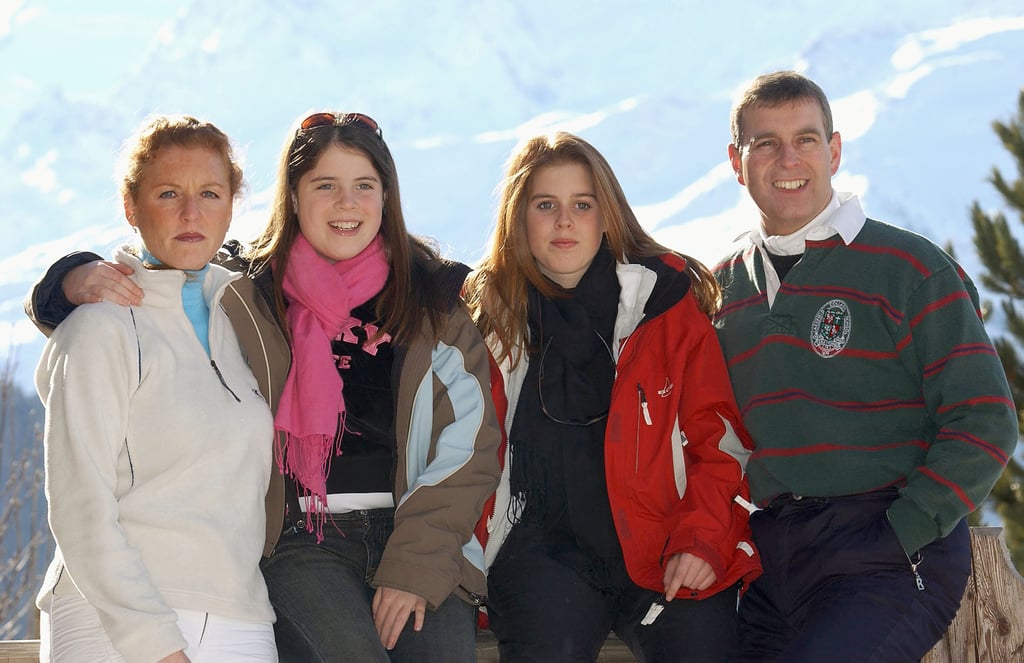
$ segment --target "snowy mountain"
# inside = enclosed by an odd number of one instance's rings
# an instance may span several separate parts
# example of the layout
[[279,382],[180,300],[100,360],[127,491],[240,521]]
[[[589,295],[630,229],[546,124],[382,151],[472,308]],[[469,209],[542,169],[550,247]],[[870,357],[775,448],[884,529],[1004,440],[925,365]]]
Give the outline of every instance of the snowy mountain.
[[830,96],[845,152],[836,187],[859,192],[867,214],[954,244],[959,258],[973,275],[979,268],[970,243],[969,206],[1000,204],[986,179],[994,164],[1006,171],[1010,164],[989,125],[1011,117],[1024,79],[1024,10],[1018,1],[937,0],[904,2],[823,3],[800,0],[765,9],[762,3],[642,2],[450,0],[422,3],[393,0],[364,5],[316,0],[170,3],[0,0],[0,183],[5,241],[0,249],[0,353],[16,352],[19,382],[28,385],[42,339],[21,313],[22,296],[48,263],[74,248],[106,252],[128,233],[110,173],[120,142],[149,112],[186,112],[211,119],[235,138],[246,154],[250,196],[237,211],[232,236],[246,239],[260,227],[280,148],[294,119],[312,109],[360,110],[377,118],[399,165],[406,216],[414,232],[435,236],[450,255],[471,263],[479,257],[490,231],[502,164],[519,138],[556,127],[578,132],[607,156],[644,224],[663,242],[712,263],[753,220],[752,209],[726,163],[731,98],[752,76],[777,68],[799,68],[820,83]]

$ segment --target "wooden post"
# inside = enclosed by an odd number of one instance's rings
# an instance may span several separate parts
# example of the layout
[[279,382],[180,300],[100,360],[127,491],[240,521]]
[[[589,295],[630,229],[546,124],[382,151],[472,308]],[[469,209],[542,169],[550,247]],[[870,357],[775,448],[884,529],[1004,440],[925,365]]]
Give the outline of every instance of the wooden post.
[[999,527],[971,527],[972,559],[972,572],[959,611],[944,637],[922,661],[922,663],[975,663],[1024,661],[1024,580],[1013,566]]
[[39,640],[25,640],[23,641],[0,641],[0,663],[39,663]]

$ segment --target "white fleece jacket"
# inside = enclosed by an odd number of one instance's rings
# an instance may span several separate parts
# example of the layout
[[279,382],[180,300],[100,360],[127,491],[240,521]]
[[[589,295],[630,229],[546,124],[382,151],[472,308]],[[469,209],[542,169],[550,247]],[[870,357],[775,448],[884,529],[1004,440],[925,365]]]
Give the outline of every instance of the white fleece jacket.
[[141,307],[123,307],[107,302],[80,307],[52,333],[36,371],[36,387],[46,407],[45,464],[49,522],[58,547],[36,602],[43,608],[45,594],[79,592],[98,610],[104,630],[127,661],[155,661],[186,646],[173,608],[207,612],[240,620],[273,622],[274,616],[259,567],[265,533],[265,500],[272,464],[272,416],[241,353],[233,328],[218,304],[223,293],[239,275],[214,265],[207,272],[202,290],[211,310],[209,330],[211,353],[208,357],[183,309],[180,291],[186,275],[177,270],[150,271],[121,249],[114,258],[135,268],[134,279],[146,293]]

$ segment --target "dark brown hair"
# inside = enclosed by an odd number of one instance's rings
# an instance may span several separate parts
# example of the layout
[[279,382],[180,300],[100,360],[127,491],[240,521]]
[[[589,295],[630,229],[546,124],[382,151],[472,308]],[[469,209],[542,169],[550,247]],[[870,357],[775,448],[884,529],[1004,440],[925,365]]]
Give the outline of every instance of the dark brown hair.
[[370,160],[382,182],[384,195],[384,206],[380,231],[390,266],[390,274],[378,301],[376,313],[381,323],[381,333],[389,333],[397,342],[407,343],[423,331],[424,314],[430,324],[432,337],[436,340],[441,332],[442,295],[429,277],[431,269],[419,269],[439,260],[437,249],[427,240],[408,234],[403,216],[396,165],[387,146],[378,134],[357,122],[344,122],[346,114],[336,114],[337,123],[300,130],[298,121],[289,134],[280,158],[271,215],[266,228],[254,241],[247,254],[256,272],[273,264],[274,296],[281,320],[286,321],[282,284],[292,246],[301,231],[293,200],[296,185],[303,175],[313,169],[323,152],[332,145],[359,152]]
[[824,121],[825,135],[830,141],[834,131],[833,120],[829,102],[822,88],[808,78],[797,72],[785,70],[764,74],[755,78],[732,109],[730,119],[733,145],[738,149],[742,149],[743,114],[747,109],[760,106],[772,108],[785,104],[809,100],[813,100],[820,106]]

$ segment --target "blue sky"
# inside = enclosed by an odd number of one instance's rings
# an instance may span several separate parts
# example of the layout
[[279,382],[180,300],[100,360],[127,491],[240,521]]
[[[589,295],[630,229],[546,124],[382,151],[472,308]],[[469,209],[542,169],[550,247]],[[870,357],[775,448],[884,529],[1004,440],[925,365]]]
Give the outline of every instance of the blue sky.
[[124,55],[144,52],[154,33],[173,13],[172,2],[91,0],[87,2],[72,0],[50,0],[42,3],[29,0],[0,0],[0,44],[7,41],[3,48],[4,65],[0,65],[5,85],[13,83],[0,98],[0,125],[9,123],[13,112],[33,94],[50,87],[59,88],[69,95],[84,98],[101,98],[116,86],[138,60]]

